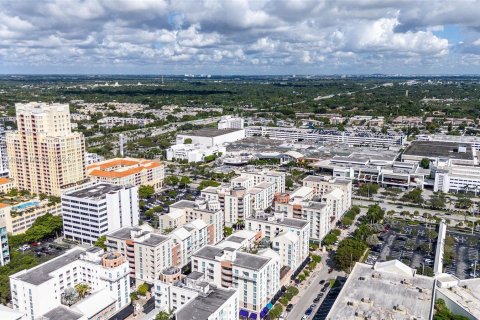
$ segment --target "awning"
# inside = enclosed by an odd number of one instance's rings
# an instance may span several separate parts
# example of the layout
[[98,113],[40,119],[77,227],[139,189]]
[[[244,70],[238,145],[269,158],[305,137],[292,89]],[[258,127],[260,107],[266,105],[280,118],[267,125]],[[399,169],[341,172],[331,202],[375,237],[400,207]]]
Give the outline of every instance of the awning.
[[243,317],[247,318],[249,314],[250,313],[246,310],[240,309],[239,314],[240,317]]
[[260,313],[260,317],[263,318],[267,315],[266,314],[265,310],[262,310]]
[[257,319],[257,314],[255,313],[250,313],[249,318],[252,319]]
[[268,303],[266,307],[268,310],[271,310],[273,307],[272,303]]

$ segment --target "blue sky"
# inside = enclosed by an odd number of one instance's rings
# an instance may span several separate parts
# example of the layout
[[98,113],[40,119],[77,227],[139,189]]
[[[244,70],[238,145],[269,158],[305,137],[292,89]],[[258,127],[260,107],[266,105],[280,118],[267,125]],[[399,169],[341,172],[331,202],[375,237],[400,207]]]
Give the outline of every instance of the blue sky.
[[0,73],[86,73],[173,74],[196,73],[219,74],[357,74],[361,73],[414,74],[437,74],[480,73],[480,0],[426,0],[420,1],[406,0],[179,0],[1,0],[0,5]]

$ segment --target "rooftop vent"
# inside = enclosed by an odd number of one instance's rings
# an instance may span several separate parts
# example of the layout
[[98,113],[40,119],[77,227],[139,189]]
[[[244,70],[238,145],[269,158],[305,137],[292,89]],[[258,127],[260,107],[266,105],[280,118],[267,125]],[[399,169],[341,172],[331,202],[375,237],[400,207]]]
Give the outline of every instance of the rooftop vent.
[[362,281],[366,280],[365,277],[359,277],[358,279]]

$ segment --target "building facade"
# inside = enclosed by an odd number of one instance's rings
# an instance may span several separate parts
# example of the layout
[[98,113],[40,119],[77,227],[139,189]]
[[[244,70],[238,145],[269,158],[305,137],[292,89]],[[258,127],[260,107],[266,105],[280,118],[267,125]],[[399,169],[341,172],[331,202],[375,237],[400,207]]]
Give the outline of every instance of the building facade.
[[0,218],[0,266],[4,266],[10,262],[10,255],[8,241],[8,235],[6,226],[4,218]]
[[90,178],[96,181],[101,182],[108,183],[116,185],[125,186],[131,185],[136,186],[146,185],[154,187],[155,191],[162,188],[165,175],[165,167],[163,163],[159,161],[130,158],[115,158],[91,164],[87,168],[87,173]]
[[71,131],[69,104],[51,104],[31,102],[26,104],[16,104],[17,122],[18,131],[7,132],[6,137],[10,176],[13,180],[16,188],[29,191],[36,194],[61,195],[61,190],[85,180],[85,142],[83,134]]
[[65,193],[61,198],[62,202],[62,212],[65,238],[82,243],[93,244],[100,236],[123,227],[129,227],[138,225],[139,219],[139,210],[138,187],[134,186],[126,187],[103,183],[97,184],[90,184],[81,189]]

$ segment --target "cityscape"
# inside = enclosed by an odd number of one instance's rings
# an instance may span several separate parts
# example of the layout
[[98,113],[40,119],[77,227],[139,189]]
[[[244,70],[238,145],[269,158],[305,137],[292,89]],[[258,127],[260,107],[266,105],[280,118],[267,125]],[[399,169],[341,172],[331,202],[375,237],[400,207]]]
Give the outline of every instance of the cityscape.
[[478,2],[460,0],[455,8],[443,1],[396,3],[380,1],[177,1],[47,1],[0,2],[0,320],[368,320],[383,319],[480,320],[480,99]]

